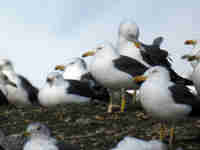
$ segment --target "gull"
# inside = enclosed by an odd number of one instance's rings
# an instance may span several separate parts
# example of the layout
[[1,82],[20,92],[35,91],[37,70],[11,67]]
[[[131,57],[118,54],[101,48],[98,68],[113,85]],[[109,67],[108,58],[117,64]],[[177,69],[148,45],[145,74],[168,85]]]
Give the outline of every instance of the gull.
[[30,81],[25,78],[25,77],[21,75],[16,73],[13,66],[12,62],[8,59],[0,59],[0,72],[1,72],[8,77],[10,81],[11,81],[17,85],[17,87],[10,85],[8,85],[6,86],[7,94],[8,101],[18,107],[22,107],[34,105],[39,105],[38,102],[37,93],[38,95],[38,90],[36,87],[32,85]]
[[192,67],[195,68],[199,62],[198,63],[198,59],[195,58],[199,56],[200,56],[200,40],[187,40],[183,43],[186,45],[192,45],[193,47],[192,52],[191,50],[190,54],[187,54],[183,56],[182,55],[182,59],[188,59],[186,60],[190,61]]
[[80,148],[78,146],[74,145],[67,144],[60,141],[59,141],[53,137],[51,135],[49,128],[45,125],[41,123],[37,122],[35,123],[33,123],[29,124],[24,134],[24,136],[28,137],[28,139],[24,145],[23,148],[23,150],[79,150]]
[[119,39],[117,48],[120,54],[126,56],[128,56],[138,61],[147,67],[157,66],[158,65],[162,66],[168,69],[170,73],[171,79],[172,81],[177,83],[181,83],[185,85],[193,85],[193,82],[178,75],[173,69],[170,62],[171,58],[169,56],[168,51],[165,50],[160,48],[160,44],[161,45],[163,41],[163,37],[159,37],[155,38],[152,44],[150,45],[145,44],[139,41],[139,36],[140,34],[138,25],[134,22],[129,20],[125,20],[121,22],[119,29]]
[[101,101],[107,101],[108,97],[105,97],[101,95],[96,94],[93,90],[88,83],[83,82],[76,80],[65,80],[62,75],[58,72],[50,72],[47,77],[46,83],[45,84],[43,88],[41,88],[38,95],[40,104],[45,107],[53,107],[59,104],[78,103],[83,103],[88,102],[93,99],[97,99]]
[[109,97],[109,95],[108,90],[96,81],[89,71],[86,63],[82,58],[78,57],[74,57],[74,58],[69,59],[65,65],[56,65],[55,70],[58,71],[58,70],[61,71],[62,74],[64,79],[75,80],[76,80],[88,83],[95,93],[99,95],[102,95],[102,97]]
[[125,138],[119,142],[115,148],[111,149],[112,150],[168,150],[167,145],[158,140],[155,140],[147,141],[133,137],[125,136],[127,137],[123,137]]
[[138,76],[134,78],[134,81],[139,82],[143,81],[145,82],[141,85],[140,92],[140,100],[142,105],[146,112],[152,116],[153,117],[162,120],[171,122],[172,126],[171,130],[170,131],[170,139],[169,141],[171,147],[174,136],[174,123],[176,120],[180,120],[189,117],[199,117],[200,115],[199,111],[200,107],[200,97],[196,95],[192,94],[188,88],[182,84],[177,84],[171,81],[169,71],[165,68],[161,66],[155,66],[146,71],[143,76]]
[[[127,56],[124,56],[120,55],[110,42],[105,42],[99,45],[92,51],[87,52],[82,55],[84,57],[90,56],[94,56],[89,66],[90,70],[89,70],[93,77],[102,85],[110,90],[110,95],[111,93],[110,100],[110,104],[108,108],[108,112],[112,112],[112,104],[113,92],[118,90],[125,89],[138,89],[140,86],[140,84],[133,82],[132,79],[134,76],[141,75],[148,69],[146,66],[139,62]],[[122,96],[122,108],[121,108],[123,111],[124,103],[124,96]]]

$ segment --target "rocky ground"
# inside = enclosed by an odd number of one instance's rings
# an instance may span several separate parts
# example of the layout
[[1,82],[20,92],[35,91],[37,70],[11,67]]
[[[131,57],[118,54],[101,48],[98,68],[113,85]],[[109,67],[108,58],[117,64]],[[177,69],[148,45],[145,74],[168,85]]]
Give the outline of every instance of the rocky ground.
[[[53,135],[60,139],[65,141],[69,143],[76,144],[80,145],[81,149],[86,150],[108,150],[116,146],[116,145],[123,137],[128,135],[148,140],[160,138],[157,132],[160,126],[159,122],[146,115],[142,109],[139,104],[135,105],[129,103],[125,113],[112,113],[110,114],[106,113],[107,108],[106,105],[82,104],[72,104],[64,106],[53,108],[54,109],[43,110],[36,108],[17,109],[13,108],[9,109],[6,107],[0,107],[0,126],[7,135],[22,132],[26,127],[29,122],[39,121],[47,124],[49,128],[53,131]],[[188,120],[183,122],[176,126],[176,136],[175,147],[181,147],[185,150],[200,150],[200,120]]]

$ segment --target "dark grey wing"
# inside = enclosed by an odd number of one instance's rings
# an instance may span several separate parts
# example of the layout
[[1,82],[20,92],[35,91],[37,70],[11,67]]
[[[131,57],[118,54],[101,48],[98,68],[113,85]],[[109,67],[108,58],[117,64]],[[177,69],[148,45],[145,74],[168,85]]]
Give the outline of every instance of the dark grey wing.
[[58,150],[80,150],[80,147],[77,145],[67,144],[63,142],[59,142],[55,145],[58,147]]
[[90,85],[89,83],[76,80],[66,80],[66,82],[69,82],[69,87],[65,90],[67,90],[66,92],[70,94],[73,94],[86,97],[93,99],[104,100],[105,98],[105,96],[100,93],[96,92],[95,91]]
[[1,145],[0,146],[0,150],[5,150]]
[[193,82],[190,80],[184,78],[180,76],[172,69],[171,64],[168,57],[168,52],[162,49],[160,49],[160,47],[156,45],[149,45],[141,44],[143,48],[140,52],[144,61],[145,61],[152,66],[156,66],[159,65],[164,67],[168,69],[170,73],[171,80],[176,83],[187,85],[193,85]]
[[154,39],[152,45],[156,45],[156,46],[160,47],[160,46],[162,43],[164,39],[163,37],[158,37]]
[[4,93],[0,90],[0,105],[8,105],[9,103],[7,98]]
[[39,105],[38,96],[38,92],[39,92],[38,88],[34,87],[26,78],[20,75],[17,76],[20,78],[22,87],[27,91],[29,100],[30,100],[32,104],[37,105]]
[[115,67],[120,70],[129,74],[133,76],[133,77],[136,76],[144,74],[144,72],[149,68],[147,67],[143,64],[136,60],[127,56],[120,55],[120,57],[118,58],[113,60],[114,66]]
[[145,61],[152,66],[154,66],[158,65],[163,66],[167,68],[170,68],[171,66],[171,64],[168,57],[169,57],[169,55],[167,51],[160,48],[160,46],[152,44],[153,45],[148,45],[141,43],[142,48],[143,48],[140,52],[144,60]]
[[92,89],[96,96],[98,96],[98,99],[103,101],[105,102],[109,102],[109,94],[108,89],[104,87],[99,83],[97,82],[90,72],[87,73],[83,75],[82,74],[81,81],[86,82],[88,82],[90,86],[91,90]]
[[195,95],[190,92],[189,88],[188,88],[182,84],[176,84],[174,85],[169,87],[169,89],[175,102],[175,103],[180,104],[184,104],[189,105],[192,109],[192,110],[189,115],[195,117],[199,117],[200,115],[200,97],[199,97]]
[[87,73],[86,73],[82,75],[80,80],[84,82],[88,82],[90,85],[91,86],[95,86],[95,85],[97,82],[94,78],[90,72],[89,72]]

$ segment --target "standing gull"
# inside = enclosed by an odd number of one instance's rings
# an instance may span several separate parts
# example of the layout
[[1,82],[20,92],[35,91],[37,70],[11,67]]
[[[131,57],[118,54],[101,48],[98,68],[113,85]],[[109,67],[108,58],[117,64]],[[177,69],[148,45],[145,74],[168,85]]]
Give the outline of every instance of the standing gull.
[[68,62],[64,65],[57,65],[55,68],[55,70],[60,70],[62,73],[64,79],[80,80],[82,79],[82,76],[88,73],[86,62],[82,59],[78,57],[74,57],[76,58],[72,58],[66,61]]
[[[176,83],[170,81],[170,76],[169,72],[166,68],[159,66],[155,66],[146,71],[143,76],[138,76],[134,78],[134,81],[139,82],[143,81],[141,80],[146,80],[142,85],[140,89],[140,95],[141,103],[146,112],[156,118],[162,120],[170,121],[173,124],[177,120],[182,119],[188,117],[199,117],[200,115],[199,108],[200,110],[200,98],[197,96],[192,94],[188,88],[182,84],[174,84]],[[170,146],[172,146],[173,137],[174,133],[174,128],[171,128],[170,135]]]
[[56,139],[52,137],[51,138],[50,130],[43,124],[37,122],[29,125],[28,126],[24,135],[28,137],[28,139],[26,143],[24,145],[23,150],[78,150],[81,149],[77,146],[68,144],[61,142]]
[[13,65],[11,61],[7,59],[0,59],[0,71],[8,77],[9,79],[10,80],[18,86],[16,87],[11,86],[13,85],[7,85],[6,88],[8,93],[7,96],[9,102],[17,106],[25,106],[34,105],[38,105],[38,100],[37,96],[38,92],[38,89],[31,84],[31,82],[21,75],[17,74],[14,69]]
[[142,75],[148,68],[139,62],[129,57],[120,55],[117,51],[112,45],[111,43],[106,42],[102,44],[101,44],[95,48],[95,51],[90,51],[83,54],[83,57],[90,56],[94,56],[90,64],[90,71],[92,75],[99,83],[105,87],[109,88],[111,90],[111,94],[110,98],[111,98],[109,107],[108,108],[108,112],[111,112],[112,106],[113,91],[119,90],[122,89],[138,89],[141,85],[132,81],[132,77],[139,75]]
[[86,62],[82,59],[78,57],[70,59],[69,59],[65,65],[57,65],[55,68],[55,70],[59,70],[61,71],[64,78],[65,79],[75,80],[82,81],[88,83],[93,90],[96,94],[101,95],[106,98],[110,96],[109,95],[108,90],[98,83],[91,74],[88,70],[87,67]]
[[193,82],[180,76],[172,69],[170,60],[169,55],[167,51],[160,48],[160,46],[163,40],[162,36],[155,39],[154,38],[153,44],[149,45],[147,45],[139,41],[139,28],[136,23],[135,23],[131,21],[124,21],[120,24],[119,31],[119,35],[118,50],[121,55],[128,56],[140,62],[147,67],[160,65],[161,66],[165,67],[169,70],[172,82],[181,83],[185,85],[193,85]]

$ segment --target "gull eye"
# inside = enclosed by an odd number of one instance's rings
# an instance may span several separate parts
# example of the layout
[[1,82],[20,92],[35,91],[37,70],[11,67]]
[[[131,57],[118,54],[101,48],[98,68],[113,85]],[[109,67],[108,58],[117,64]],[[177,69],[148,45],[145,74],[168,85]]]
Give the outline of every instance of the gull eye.
[[40,125],[38,128],[37,126],[37,130],[41,130],[42,128]]
[[104,47],[97,47],[97,50],[100,50]]
[[153,70],[152,72],[153,74],[158,72],[158,70]]
[[8,80],[8,77],[5,75],[3,76],[4,80]]
[[11,64],[8,60],[7,62],[6,60],[5,65],[11,65]]

